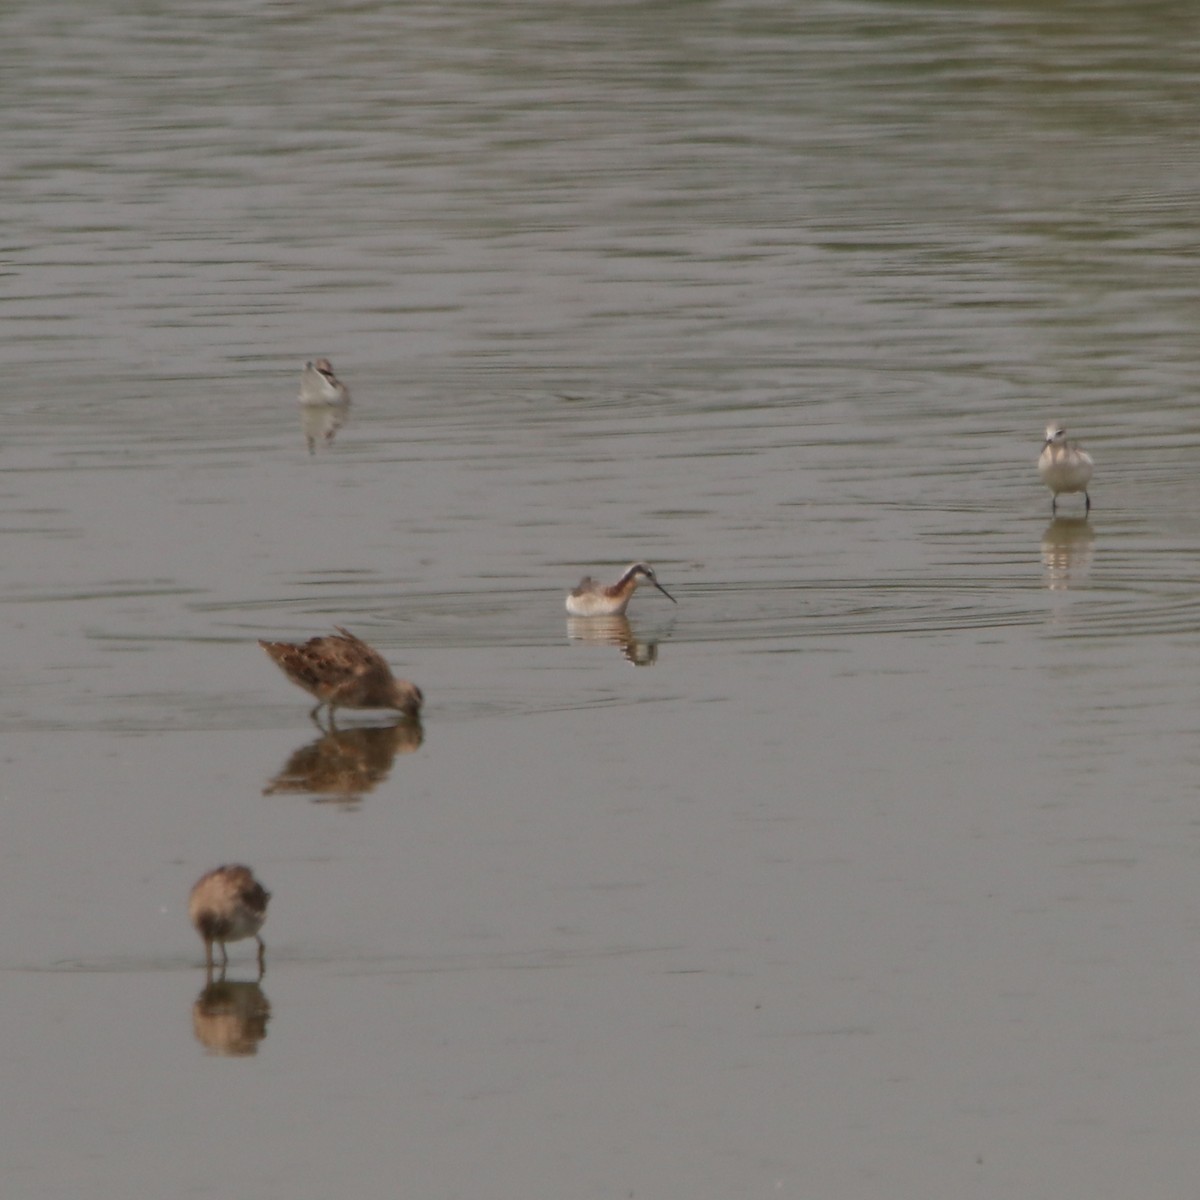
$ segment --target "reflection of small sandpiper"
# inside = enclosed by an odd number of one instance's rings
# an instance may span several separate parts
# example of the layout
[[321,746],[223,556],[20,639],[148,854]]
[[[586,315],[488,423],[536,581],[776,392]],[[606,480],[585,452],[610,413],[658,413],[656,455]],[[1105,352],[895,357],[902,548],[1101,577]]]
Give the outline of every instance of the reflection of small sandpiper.
[[213,965],[213,944],[217,943],[221,950],[223,970],[228,962],[226,943],[254,937],[258,945],[258,961],[260,972],[264,969],[265,946],[258,933],[264,922],[270,895],[255,878],[251,870],[243,865],[223,865],[203,875],[192,888],[189,900],[189,917],[205,944],[207,968],[211,976]]
[[1043,447],[1038,462],[1038,470],[1043,483],[1053,492],[1052,513],[1056,513],[1057,498],[1059,494],[1083,492],[1085,497],[1085,514],[1090,512],[1090,497],[1086,489],[1092,476],[1094,463],[1090,455],[1077,444],[1067,440],[1065,428],[1055,421],[1047,426]]
[[420,689],[407,681],[396,679],[383,656],[368,644],[341,627],[336,627],[339,634],[312,638],[303,644],[259,641],[260,645],[291,681],[317,698],[318,702],[310,714],[314,720],[322,707],[327,705],[332,719],[336,708],[393,709],[413,720],[417,717],[424,698]]
[[566,611],[573,616],[611,616],[624,614],[636,588],[642,580],[649,582],[675,604],[675,600],[658,581],[652,568],[644,563],[635,563],[628,567],[615,585],[605,585],[589,576],[583,578],[578,586],[569,593],[566,599]]
[[328,444],[332,442],[337,431],[345,421],[350,405],[350,390],[335,376],[329,358],[319,358],[306,363],[302,376],[299,400],[302,407],[302,424],[310,453],[315,453],[318,437]]

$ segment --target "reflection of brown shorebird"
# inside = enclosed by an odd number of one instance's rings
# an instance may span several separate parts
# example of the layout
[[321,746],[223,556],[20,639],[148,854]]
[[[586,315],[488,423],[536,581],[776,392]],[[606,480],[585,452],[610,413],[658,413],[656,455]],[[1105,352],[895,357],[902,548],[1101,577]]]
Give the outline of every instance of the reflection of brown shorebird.
[[343,729],[324,730],[322,736],[293,752],[282,769],[263,790],[263,795],[286,794],[307,794],[320,798],[330,798],[347,804],[355,802],[387,778],[397,754],[414,752],[422,745],[423,731],[419,720],[404,720],[390,726],[359,726]]
[[203,875],[192,888],[189,900],[189,917],[205,944],[207,970],[211,976],[213,966],[213,943],[219,944],[222,956],[222,970],[228,963],[226,943],[254,937],[258,945],[258,962],[260,975],[264,969],[265,946],[258,934],[264,922],[270,895],[255,878],[249,867],[234,864],[221,866]]
[[267,1032],[266,1027],[271,1015],[271,1007],[259,984],[250,982],[227,982],[223,979],[207,984],[193,1004],[193,1027],[196,1038],[207,1051],[217,1055],[237,1057],[254,1055]]
[[339,634],[313,638],[301,644],[259,641],[260,645],[291,681],[319,699],[310,714],[315,721],[322,706],[328,706],[331,720],[337,707],[394,709],[415,720],[424,699],[420,689],[406,681],[396,679],[384,658],[368,644],[341,627],[336,627]]
[[623,615],[639,583],[644,580],[650,583],[675,604],[675,599],[657,580],[653,568],[644,563],[635,563],[628,567],[615,585],[605,585],[590,576],[585,576],[566,598],[566,610],[571,616],[587,617]]

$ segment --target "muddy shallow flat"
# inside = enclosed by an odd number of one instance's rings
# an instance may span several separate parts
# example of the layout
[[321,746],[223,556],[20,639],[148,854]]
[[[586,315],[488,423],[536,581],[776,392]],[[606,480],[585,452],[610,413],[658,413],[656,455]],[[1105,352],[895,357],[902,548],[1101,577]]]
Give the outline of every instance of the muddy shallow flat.
[[[202,17],[35,9],[5,18],[10,134],[5,434],[0,454],[4,506],[3,903],[4,1191],[17,1195],[480,1196],[1110,1196],[1184,1194],[1200,1166],[1188,1114],[1197,1110],[1193,643],[1198,620],[1193,241],[1195,30],[1160,7],[1154,29],[1125,10],[895,10],[829,2],[813,6],[617,7],[216,8]],[[420,725],[349,713],[324,730],[255,643],[327,633],[337,624],[366,639],[427,697]],[[272,893],[262,981],[245,942],[210,989],[185,904],[193,880],[221,861],[248,861]],[[1060,418],[1096,457],[1091,520],[1066,496],[1054,521],[1034,464],[1046,421]],[[578,623],[562,607],[568,587],[646,560],[679,604],[642,588],[623,622]],[[310,455],[296,396],[304,360],[328,355],[355,397],[335,440]]]

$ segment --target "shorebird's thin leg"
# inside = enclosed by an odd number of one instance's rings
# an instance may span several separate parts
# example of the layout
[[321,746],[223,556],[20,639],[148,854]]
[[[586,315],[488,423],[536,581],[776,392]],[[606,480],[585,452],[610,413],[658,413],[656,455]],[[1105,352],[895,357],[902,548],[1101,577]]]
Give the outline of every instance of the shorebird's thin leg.
[[260,936],[256,935],[256,940],[258,944],[258,955],[259,977],[260,981],[265,972],[265,944]]
[[1090,496],[1085,489],[1085,516],[1090,514]]

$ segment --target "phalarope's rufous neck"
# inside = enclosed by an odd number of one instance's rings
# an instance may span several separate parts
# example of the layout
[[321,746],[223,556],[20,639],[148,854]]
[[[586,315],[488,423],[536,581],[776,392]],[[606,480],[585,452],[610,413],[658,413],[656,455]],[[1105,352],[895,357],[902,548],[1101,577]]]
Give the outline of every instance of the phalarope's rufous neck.
[[256,879],[249,867],[234,864],[221,866],[203,875],[192,888],[189,899],[189,917],[205,944],[207,970],[211,976],[213,965],[213,944],[218,944],[221,950],[223,970],[228,962],[226,943],[254,937],[258,945],[258,962],[261,973],[264,968],[265,945],[258,933],[265,920],[270,894]]
[[1053,421],[1046,428],[1045,440],[1038,462],[1038,471],[1043,482],[1052,492],[1052,514],[1056,513],[1057,497],[1060,493],[1072,493],[1083,492],[1085,497],[1085,514],[1090,513],[1090,497],[1087,491],[1087,486],[1092,476],[1094,463],[1090,455],[1077,444],[1067,440],[1065,427]]
[[302,644],[259,641],[260,645],[291,681],[317,698],[318,703],[310,712],[313,719],[323,706],[328,705],[331,719],[337,707],[395,709],[410,719],[417,719],[423,699],[420,689],[407,681],[397,679],[380,653],[342,627],[336,627],[339,636],[316,637]]
[[335,376],[329,358],[319,358],[314,361],[307,362],[303,370],[299,398],[302,404],[338,405],[344,406],[350,403],[350,390]]
[[628,567],[615,585],[607,586],[589,576],[584,577],[578,586],[569,593],[566,599],[566,611],[573,616],[611,616],[624,614],[631,598],[639,583],[645,579],[676,604],[675,600],[658,581],[652,568],[644,563],[635,563]]

